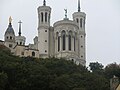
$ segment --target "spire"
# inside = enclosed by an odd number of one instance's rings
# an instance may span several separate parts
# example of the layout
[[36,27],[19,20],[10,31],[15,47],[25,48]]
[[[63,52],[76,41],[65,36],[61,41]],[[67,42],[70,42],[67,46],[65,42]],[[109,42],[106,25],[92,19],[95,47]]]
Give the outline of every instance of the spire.
[[80,6],[80,0],[78,0],[78,12],[82,11],[79,9],[81,9]]
[[19,32],[18,33],[20,37],[21,35],[21,22],[22,24],[21,20],[17,23],[19,23]]
[[44,0],[43,2],[43,6],[46,6],[46,1]]

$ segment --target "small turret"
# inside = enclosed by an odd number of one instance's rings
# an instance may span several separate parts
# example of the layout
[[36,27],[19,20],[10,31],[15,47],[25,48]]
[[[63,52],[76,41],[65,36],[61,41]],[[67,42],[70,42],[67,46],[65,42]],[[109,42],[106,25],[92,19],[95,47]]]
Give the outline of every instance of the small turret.
[[11,49],[14,48],[15,44],[15,36],[14,29],[12,27],[12,20],[11,15],[9,19],[9,24],[4,36],[5,46],[6,46]]

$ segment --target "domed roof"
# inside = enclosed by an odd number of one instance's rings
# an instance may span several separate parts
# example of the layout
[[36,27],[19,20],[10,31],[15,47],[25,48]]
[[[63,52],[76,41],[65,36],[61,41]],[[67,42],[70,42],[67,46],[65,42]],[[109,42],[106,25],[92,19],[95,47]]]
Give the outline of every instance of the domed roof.
[[63,19],[65,20],[62,20],[55,22],[53,26],[55,27],[61,25],[73,25],[78,27],[78,26],[74,21],[67,19]]
[[9,20],[9,24],[7,30],[6,29],[5,36],[7,34],[11,34],[15,35],[14,31],[12,27],[12,23],[11,25],[12,19],[10,15]]
[[8,34],[13,34],[14,35],[15,34],[13,29],[11,23],[9,23],[8,27],[5,33],[5,35]]

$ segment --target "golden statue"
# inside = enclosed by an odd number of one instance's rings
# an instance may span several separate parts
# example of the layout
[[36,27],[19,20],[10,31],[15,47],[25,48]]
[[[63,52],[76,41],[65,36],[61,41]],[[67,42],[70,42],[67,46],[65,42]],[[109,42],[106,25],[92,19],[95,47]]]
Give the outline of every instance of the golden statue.
[[9,23],[13,22],[12,21],[11,15],[9,18]]

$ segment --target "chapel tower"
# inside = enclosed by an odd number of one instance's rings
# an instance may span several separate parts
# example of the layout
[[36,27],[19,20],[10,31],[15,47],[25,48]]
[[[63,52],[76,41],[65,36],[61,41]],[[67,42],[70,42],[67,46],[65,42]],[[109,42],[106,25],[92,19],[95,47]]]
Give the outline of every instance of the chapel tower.
[[50,22],[51,8],[48,6],[46,6],[46,1],[44,0],[43,2],[43,6],[38,7],[38,48],[40,55],[41,58],[45,58],[49,57],[49,42],[50,44],[49,38],[49,34],[50,30],[49,32],[50,26]]
[[10,16],[9,20],[9,24],[4,36],[5,46],[6,46],[12,50],[14,48],[15,44],[15,35],[14,31],[12,27],[12,18]]
[[78,47],[79,51],[79,56],[82,63],[84,66],[86,63],[86,50],[85,39],[86,35],[85,30],[85,24],[86,14],[83,12],[81,12],[80,1],[81,0],[78,0],[78,12],[74,12],[73,15],[73,19],[77,24],[79,27],[79,44],[78,42],[79,48]]

